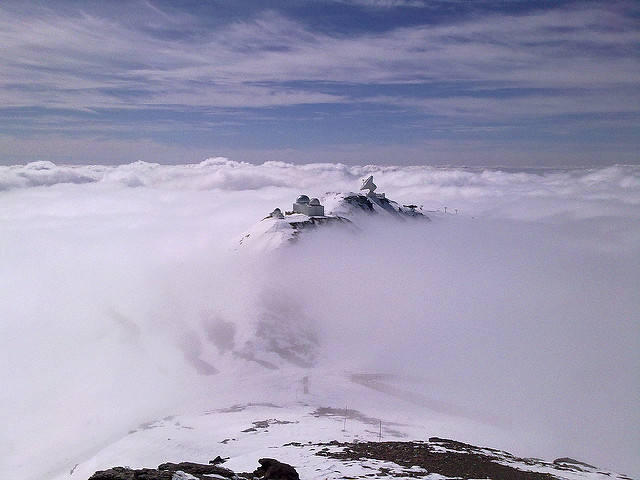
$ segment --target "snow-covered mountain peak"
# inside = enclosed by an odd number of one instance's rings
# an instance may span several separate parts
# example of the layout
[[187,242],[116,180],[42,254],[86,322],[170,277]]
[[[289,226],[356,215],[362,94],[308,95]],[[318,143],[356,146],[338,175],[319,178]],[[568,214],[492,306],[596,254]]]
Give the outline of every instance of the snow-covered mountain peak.
[[410,219],[430,220],[419,210],[417,205],[401,205],[382,194],[371,191],[367,194],[351,192],[329,192],[318,198],[310,198],[306,195],[300,195],[293,204],[292,210],[284,211],[277,208],[245,233],[240,240],[240,246],[261,252],[281,247],[297,240],[302,232],[312,231],[319,227],[333,226],[337,225],[348,228],[355,232],[359,230],[358,225],[371,216],[401,220]]

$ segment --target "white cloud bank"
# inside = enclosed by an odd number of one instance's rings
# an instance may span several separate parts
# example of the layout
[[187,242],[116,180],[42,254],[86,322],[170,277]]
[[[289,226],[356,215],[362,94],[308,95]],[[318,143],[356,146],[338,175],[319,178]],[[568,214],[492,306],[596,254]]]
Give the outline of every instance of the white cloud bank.
[[[257,166],[216,157],[195,165],[166,166],[139,162],[115,167],[91,166],[66,167],[45,163],[0,168],[0,319],[1,379],[0,407],[5,427],[0,437],[0,469],[21,478],[41,478],[121,436],[142,421],[172,413],[178,405],[204,398],[213,403],[216,379],[228,375],[261,375],[261,367],[231,358],[228,346],[255,339],[255,324],[267,293],[287,300],[287,292],[313,291],[282,319],[287,328],[299,320],[319,338],[321,356],[317,369],[397,373],[418,377],[416,389],[433,399],[494,417],[503,430],[501,437],[489,437],[482,424],[462,437],[529,455],[550,457],[568,455],[635,475],[637,471],[640,328],[640,168],[623,166],[589,170],[519,172],[419,167],[348,166],[331,164],[292,165],[273,161]],[[380,190],[401,202],[416,202],[428,210],[440,210],[427,225],[365,223],[360,236],[326,230],[306,239],[280,256],[247,257],[232,250],[242,232],[276,206],[286,208],[299,192],[317,196],[328,190],[353,190],[367,174],[374,174]],[[422,419],[438,414],[425,408]]]
[[[582,169],[533,169],[510,173],[508,169],[453,168],[421,166],[383,166],[375,165],[357,166],[329,163],[294,164],[272,161],[258,165],[217,157],[208,159],[198,164],[182,165],[164,165],[142,162],[116,166],[60,166],[44,161],[6,167],[0,166],[0,191],[69,183],[75,184],[94,183],[105,186],[128,187],[145,187],[162,190],[214,190],[227,191],[266,190],[270,188],[297,189],[315,189],[317,195],[327,190],[352,190],[361,177],[374,174],[391,194],[403,201],[419,201],[428,209],[437,209],[446,206],[474,214],[493,215],[495,211],[503,215],[511,211],[514,217],[519,218],[526,214],[529,218],[546,217],[568,212],[578,217],[586,218],[597,215],[625,216],[634,212],[640,203],[639,167],[620,165],[604,168]],[[521,202],[520,207],[513,206],[513,202]]]

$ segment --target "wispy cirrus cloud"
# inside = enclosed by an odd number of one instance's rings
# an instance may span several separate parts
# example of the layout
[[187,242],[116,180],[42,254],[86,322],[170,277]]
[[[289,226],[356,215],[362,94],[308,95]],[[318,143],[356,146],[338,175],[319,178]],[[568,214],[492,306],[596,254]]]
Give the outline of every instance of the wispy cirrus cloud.
[[422,0],[333,0],[337,3],[341,3],[379,9],[400,8],[417,8],[426,6],[426,2]]
[[[230,23],[198,39],[161,38],[125,23],[84,14],[74,18],[50,13],[24,20],[0,9],[2,56],[2,103],[9,106],[51,105],[75,108],[80,107],[127,105],[167,105],[239,107],[356,101],[343,95],[325,92],[319,86],[293,87],[291,82],[321,82],[388,85],[402,83],[430,85],[455,81],[462,90],[465,82],[481,83],[490,88],[635,88],[640,84],[640,64],[632,54],[640,40],[640,28],[626,15],[600,8],[584,8],[577,11],[550,11],[524,16],[495,16],[457,24],[397,28],[381,34],[365,34],[354,36],[332,36],[315,32],[302,23],[268,11],[251,20]],[[162,16],[157,22],[171,22]]]
[[[275,121],[290,113],[274,113],[273,109],[306,106],[317,109],[331,109],[332,115],[362,114],[363,109],[375,105],[390,112],[389,120],[398,126],[410,126],[421,115],[425,128],[433,128],[432,119],[474,128],[492,128],[509,119],[535,119],[544,124],[550,119],[571,116],[636,115],[640,80],[638,8],[632,4],[591,3],[513,14],[494,12],[438,22],[395,25],[373,31],[327,31],[315,28],[302,16],[295,17],[277,10],[256,10],[251,16],[235,17],[211,26],[193,13],[144,2],[136,5],[144,11],[132,20],[125,15],[107,15],[97,11],[34,9],[0,8],[0,106],[11,108],[14,122],[17,109],[52,109],[77,112],[174,110],[182,115],[204,110],[239,116],[248,110],[271,109]],[[355,2],[375,7],[418,6],[414,1]],[[397,112],[407,112],[412,118],[403,118]],[[28,124],[27,115],[16,118]]]

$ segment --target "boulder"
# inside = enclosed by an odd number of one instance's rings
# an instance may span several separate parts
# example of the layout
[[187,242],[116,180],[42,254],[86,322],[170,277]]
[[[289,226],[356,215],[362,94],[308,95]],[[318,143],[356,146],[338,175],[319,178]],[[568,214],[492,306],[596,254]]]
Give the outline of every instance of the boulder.
[[208,465],[189,462],[183,462],[179,463],[165,463],[158,466],[158,470],[174,472],[180,471],[194,475],[215,474],[229,478],[233,478],[235,475],[233,471],[229,469],[215,465]]
[[88,480],[172,480],[173,472],[165,471],[159,471],[155,469],[140,469],[136,470],[124,467],[115,467],[107,470],[95,472]]
[[260,467],[253,472],[254,476],[267,480],[299,480],[299,476],[295,468],[289,465],[270,458],[262,458],[258,460]]

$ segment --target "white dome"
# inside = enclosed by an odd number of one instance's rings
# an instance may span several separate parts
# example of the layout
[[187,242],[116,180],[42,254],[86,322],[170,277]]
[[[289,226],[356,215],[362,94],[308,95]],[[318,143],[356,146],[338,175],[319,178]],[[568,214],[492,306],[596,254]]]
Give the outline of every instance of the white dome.
[[305,195],[301,195],[297,198],[296,203],[305,204],[309,203],[309,197]]
[[320,204],[318,198],[314,198],[309,201],[309,205],[319,206]]

